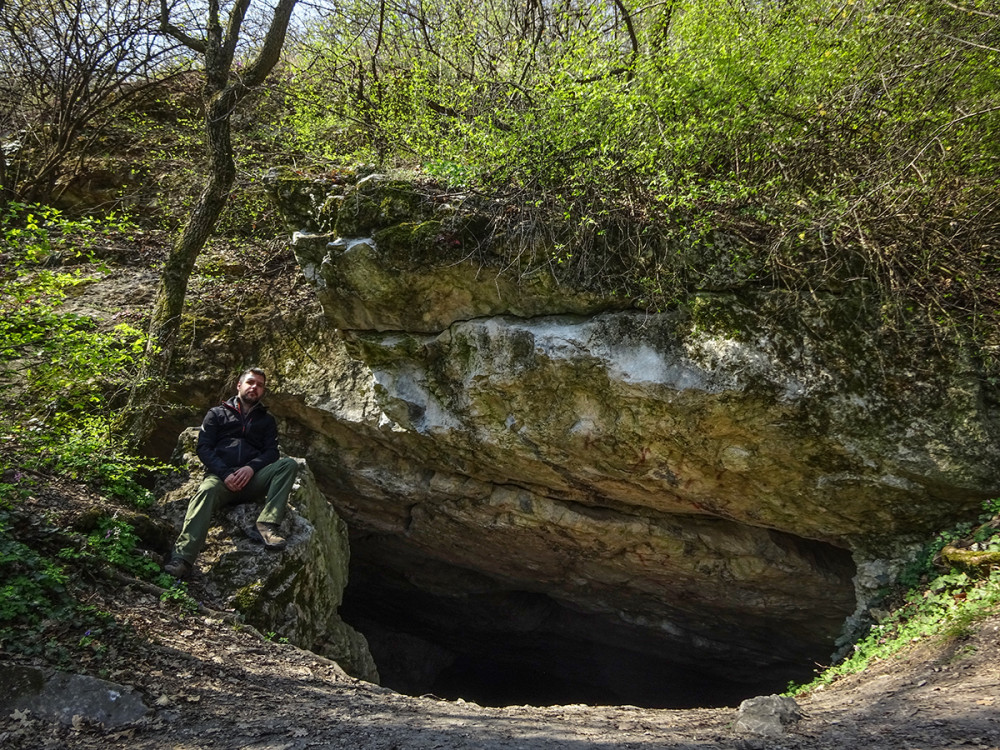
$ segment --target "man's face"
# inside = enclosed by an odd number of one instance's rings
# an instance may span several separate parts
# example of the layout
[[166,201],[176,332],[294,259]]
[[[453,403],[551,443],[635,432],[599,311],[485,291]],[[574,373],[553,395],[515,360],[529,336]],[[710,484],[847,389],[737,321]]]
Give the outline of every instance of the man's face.
[[243,402],[250,405],[256,404],[264,394],[265,390],[265,379],[249,371],[242,377],[237,386],[237,391],[238,395]]

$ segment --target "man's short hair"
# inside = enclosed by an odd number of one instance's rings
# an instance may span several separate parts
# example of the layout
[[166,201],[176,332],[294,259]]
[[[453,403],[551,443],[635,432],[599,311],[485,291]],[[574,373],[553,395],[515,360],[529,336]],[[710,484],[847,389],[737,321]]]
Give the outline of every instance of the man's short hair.
[[252,373],[266,382],[267,376],[263,369],[256,367],[250,367],[243,371],[237,381],[239,385],[244,381],[247,375]]

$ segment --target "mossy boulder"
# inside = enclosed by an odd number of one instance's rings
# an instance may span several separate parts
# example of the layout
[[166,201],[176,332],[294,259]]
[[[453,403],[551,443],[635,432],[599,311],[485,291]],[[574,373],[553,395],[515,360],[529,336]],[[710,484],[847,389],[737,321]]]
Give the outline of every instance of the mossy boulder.
[[[253,503],[234,506],[221,513],[195,566],[203,573],[203,585],[212,600],[241,612],[247,622],[263,633],[317,652],[339,663],[350,675],[377,683],[378,674],[364,638],[341,620],[338,611],[348,579],[349,547],[346,526],[319,489],[306,461],[299,459],[299,475],[289,501],[289,511],[283,525],[289,546],[282,552],[269,552],[258,542],[252,541],[243,530],[253,525],[260,508]],[[179,532],[188,501],[200,483],[204,473],[194,451],[198,429],[191,428],[182,432],[175,455],[190,474],[188,480],[162,498],[162,508]]]
[[[307,458],[354,533],[355,561],[362,560],[370,602],[389,599],[395,590],[450,602],[483,595],[502,597],[524,591],[557,602],[566,637],[581,634],[568,612],[588,617],[587,633],[613,633],[604,645],[619,639],[720,674],[780,674],[779,666],[827,659],[845,619],[859,611],[917,540],[972,513],[1000,491],[1000,416],[997,393],[980,366],[983,352],[953,329],[930,338],[887,323],[870,293],[848,278],[836,288],[799,291],[764,284],[752,259],[733,244],[714,242],[714,256],[666,309],[652,311],[566,283],[555,266],[575,248],[537,246],[525,265],[511,264],[499,245],[517,238],[477,235],[489,206],[410,199],[395,179],[372,177],[362,190],[301,177],[276,182],[304,278],[315,292],[296,329],[261,338],[258,347],[282,386],[271,402],[286,419],[286,445]],[[426,633],[453,626],[425,609],[419,612]],[[514,616],[489,622],[495,633],[518,632]]]
[[486,238],[490,210],[469,199],[428,189],[413,182],[374,173],[358,179],[338,173],[337,180],[274,172],[267,179],[269,190],[293,234],[293,247],[304,274],[316,285],[331,324],[342,330],[417,330],[434,333],[459,320],[505,314],[527,317],[557,311],[579,315],[628,306],[628,301],[561,284],[548,266],[552,260],[543,248],[510,248],[517,238]]

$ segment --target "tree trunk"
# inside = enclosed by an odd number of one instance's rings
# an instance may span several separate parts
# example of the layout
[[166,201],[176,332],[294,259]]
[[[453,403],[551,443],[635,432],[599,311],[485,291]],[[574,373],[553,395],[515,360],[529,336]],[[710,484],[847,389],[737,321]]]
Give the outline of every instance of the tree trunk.
[[204,38],[193,37],[170,21],[171,7],[166,0],[161,0],[161,30],[204,57],[206,135],[210,162],[208,180],[179,238],[172,248],[162,272],[156,301],[149,327],[146,353],[138,380],[133,388],[119,425],[131,449],[140,449],[152,426],[154,389],[168,379],[180,329],[188,282],[198,256],[209,238],[226,203],[237,173],[231,143],[230,118],[235,108],[253,87],[262,84],[279,60],[289,22],[297,0],[279,0],[274,8],[271,23],[254,60],[235,76],[232,69],[242,25],[251,0],[238,0],[231,6],[227,27],[222,29],[219,0],[208,0],[207,19]]
[[132,389],[125,413],[126,429],[132,445],[137,449],[150,431],[155,387],[167,380],[180,328],[188,283],[198,257],[212,233],[225,206],[236,175],[236,169],[231,146],[231,132],[229,116],[240,97],[235,86],[228,86],[210,98],[206,107],[206,127],[211,169],[207,182],[179,237],[171,249],[162,271],[154,308],[149,326],[146,353],[137,383]]
[[[0,147],[0,208],[4,208],[8,204],[10,194],[8,186],[7,169],[7,164],[5,155]],[[2,0],[0,0],[0,9],[2,9]]]

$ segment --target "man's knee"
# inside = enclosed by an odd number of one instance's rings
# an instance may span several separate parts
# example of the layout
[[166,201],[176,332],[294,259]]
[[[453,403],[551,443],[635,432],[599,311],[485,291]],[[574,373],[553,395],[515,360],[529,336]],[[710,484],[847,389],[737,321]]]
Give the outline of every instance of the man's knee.
[[268,489],[269,494],[275,491],[290,490],[298,472],[298,465],[294,458],[282,457],[266,467],[259,476],[260,479]]
[[276,473],[282,476],[289,476],[293,478],[297,475],[298,469],[298,463],[293,457],[281,457],[276,463]]
[[223,482],[219,477],[209,474],[202,481],[195,495],[191,498],[191,503],[201,500],[207,501],[213,508],[218,502],[220,498],[225,491],[225,487]]

